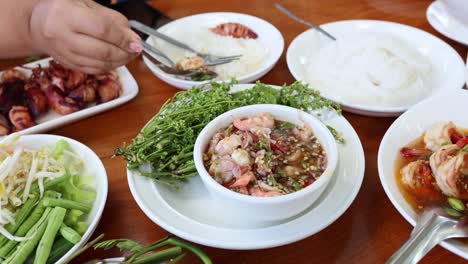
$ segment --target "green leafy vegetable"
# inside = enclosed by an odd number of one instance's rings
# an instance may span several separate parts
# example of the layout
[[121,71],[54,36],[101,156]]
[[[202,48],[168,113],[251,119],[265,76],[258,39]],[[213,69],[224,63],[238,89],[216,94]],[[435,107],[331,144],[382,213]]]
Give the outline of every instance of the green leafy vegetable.
[[345,140],[340,132],[339,132],[334,128],[328,125],[326,125],[326,126],[334,137],[336,141],[337,141],[342,144],[346,143],[345,142]]
[[[196,170],[193,160],[193,148],[196,138],[203,128],[213,119],[223,113],[238,107],[255,104],[280,104],[294,107],[309,112],[314,112],[318,115],[326,111],[340,114],[341,110],[339,105],[320,96],[319,92],[299,82],[277,89],[258,82],[253,88],[233,93],[230,92],[233,83],[211,83],[211,89],[206,90],[204,86],[195,87],[188,90],[177,93],[161,107],[159,113],[154,116],[134,139],[130,145],[116,148],[114,156],[122,156],[128,163],[128,168],[139,171],[142,176],[149,177],[158,183],[167,185],[176,188],[189,177],[196,175]],[[337,131],[333,130],[332,132],[339,142],[345,142]],[[151,168],[145,168],[147,164]]]
[[[135,241],[128,239],[116,239],[104,241],[94,244],[94,249],[101,249],[108,250],[115,247],[119,248],[122,251],[126,251],[131,254],[124,259],[126,263],[142,264],[151,263],[159,263],[165,261],[170,261],[170,263],[175,263],[184,257],[187,254],[181,250],[183,249],[187,250],[198,256],[201,261],[205,264],[212,264],[212,262],[208,256],[198,247],[189,243],[173,237],[166,237],[148,246],[145,246]],[[161,250],[158,249],[170,246],[169,248]]]

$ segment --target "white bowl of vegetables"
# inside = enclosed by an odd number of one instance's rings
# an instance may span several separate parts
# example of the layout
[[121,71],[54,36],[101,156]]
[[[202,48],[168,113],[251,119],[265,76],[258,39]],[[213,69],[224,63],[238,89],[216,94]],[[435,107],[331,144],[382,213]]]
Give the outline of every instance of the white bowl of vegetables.
[[261,104],[242,107],[227,112],[212,120],[199,134],[194,147],[194,159],[197,170],[204,184],[214,198],[224,205],[225,209],[222,213],[230,216],[246,226],[266,226],[272,223],[296,216],[314,203],[329,183],[338,162],[338,151],[334,137],[323,123],[312,115],[298,109],[280,105]]
[[99,221],[103,211],[107,196],[108,187],[106,171],[98,156],[86,146],[72,139],[51,135],[30,135],[18,137],[15,133],[0,142],[0,197],[2,204],[0,211],[0,256],[4,263],[63,263],[87,242],[94,231]]

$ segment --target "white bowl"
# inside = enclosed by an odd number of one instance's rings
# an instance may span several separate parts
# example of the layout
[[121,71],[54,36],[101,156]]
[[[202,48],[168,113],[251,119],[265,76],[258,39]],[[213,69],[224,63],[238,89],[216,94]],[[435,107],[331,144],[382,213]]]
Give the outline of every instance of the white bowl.
[[[371,33],[376,32],[382,34],[386,34],[400,38],[413,48],[428,58],[432,66],[431,81],[432,95],[434,95],[462,88],[465,82],[464,71],[464,62],[458,53],[450,46],[440,39],[429,33],[419,29],[409,26],[392,22],[369,20],[349,20],[329,23],[321,25],[322,28],[338,38],[341,36],[348,35],[352,32],[361,33]],[[286,57],[289,70],[296,80],[303,81],[307,80],[306,65],[317,56],[316,50],[329,40],[318,34],[315,29],[310,29],[297,36],[289,46]],[[410,107],[390,107],[372,106],[339,100],[337,95],[327,93],[322,91],[323,96],[341,104],[343,109],[353,113],[371,116],[398,116]],[[320,90],[320,87],[315,87],[312,82],[311,87]]]
[[[436,96],[416,105],[398,118],[390,127],[386,133],[381,143],[378,154],[378,169],[381,182],[387,195],[393,204],[405,219],[414,226],[417,220],[417,214],[406,200],[397,185],[395,177],[395,164],[400,148],[406,145],[421,136],[429,127],[435,123],[443,121],[453,121],[457,126],[468,128],[468,120],[465,115],[468,111],[468,91],[459,89],[448,93],[444,95]],[[468,244],[462,242],[458,240],[447,240],[439,245],[468,260]]]
[[62,139],[68,142],[76,154],[82,158],[85,165],[84,175],[95,177],[95,184],[96,198],[91,211],[89,214],[87,221],[89,225],[87,230],[80,241],[71,248],[57,263],[61,263],[85,244],[89,239],[95,230],[100,220],[106,202],[108,190],[108,184],[106,171],[99,157],[89,148],[83,144],[72,139],[60,136],[40,134],[36,134],[34,135],[29,135],[21,136],[17,143],[28,149],[38,149],[45,146],[53,146],[58,140]]
[[[337,165],[338,155],[337,145],[334,138],[324,124],[312,115],[297,109],[280,105],[259,104],[242,107],[229,111],[219,116],[210,122],[201,132],[197,138],[194,148],[194,155],[195,165],[203,183],[215,200],[222,204],[231,217],[236,218],[252,227],[283,220],[297,215],[306,209],[318,198],[329,182]],[[266,112],[271,113],[276,120],[286,121],[298,125],[306,124],[311,127],[314,133],[326,152],[328,160],[327,167],[319,179],[309,186],[299,191],[286,195],[274,197],[257,197],[241,194],[230,190],[217,183],[207,171],[203,163],[203,155],[213,135],[219,130],[226,127],[233,122],[233,119],[251,117]]]
[[[171,31],[176,30],[177,27],[193,27],[193,25],[201,26],[209,28],[213,27],[221,23],[230,22],[235,22],[240,23],[250,28],[258,34],[257,40],[265,47],[269,50],[264,62],[257,70],[246,75],[237,77],[238,83],[249,83],[258,80],[272,69],[282,54],[284,47],[284,40],[279,30],[267,21],[253,16],[239,13],[218,12],[214,13],[206,13],[194,15],[178,19],[167,24],[157,30],[170,35]],[[204,82],[186,80],[182,80],[164,72],[149,60],[143,57],[145,63],[148,67],[158,78],[171,85],[181,89],[187,89],[195,85],[199,85]],[[154,45],[154,38],[149,38],[145,41],[151,45]]]

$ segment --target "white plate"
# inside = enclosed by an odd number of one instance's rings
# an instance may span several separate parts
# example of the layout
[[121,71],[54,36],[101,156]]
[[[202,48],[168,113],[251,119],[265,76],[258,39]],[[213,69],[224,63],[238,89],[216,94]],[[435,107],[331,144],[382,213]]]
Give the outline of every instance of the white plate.
[[[222,213],[229,208],[224,208],[210,197],[202,182],[198,176],[190,178],[189,182],[183,185],[181,190],[177,191],[164,186],[156,185],[152,180],[132,171],[127,171],[129,184],[132,195],[141,209],[152,221],[168,231],[187,240],[204,245],[218,248],[233,249],[255,249],[268,248],[288,244],[303,239],[320,231],[332,223],[345,212],[355,198],[360,188],[364,176],[365,162],[363,149],[357,133],[343,116],[331,118],[327,123],[342,132],[346,141],[346,145],[339,145],[339,162],[334,174],[327,188],[313,205],[300,215],[289,220],[266,227],[245,229],[241,228],[231,228],[230,220]],[[232,91],[237,91],[254,85],[236,85]]]
[[[278,29],[268,22],[262,19],[253,16],[237,13],[217,12],[215,13],[206,13],[194,15],[175,20],[159,28],[158,30],[169,35],[171,31],[179,27],[192,27],[195,25],[210,28],[226,22],[235,22],[240,23],[248,27],[258,34],[257,40],[268,49],[268,54],[266,59],[262,65],[255,71],[247,75],[237,77],[238,83],[250,83],[259,79],[271,70],[282,54],[284,47],[284,40]],[[191,81],[179,79],[162,71],[150,61],[147,58],[143,57],[145,63],[148,67],[158,78],[171,85],[181,89],[187,89],[202,82]],[[146,42],[154,46],[154,38],[147,38]]]
[[83,144],[72,139],[60,136],[36,134],[38,135],[31,135],[21,136],[17,143],[29,149],[38,149],[45,146],[53,146],[58,140],[63,139],[68,142],[76,154],[77,154],[82,158],[85,165],[85,170],[83,174],[87,176],[94,176],[96,185],[95,188],[97,195],[91,211],[88,217],[89,226],[87,230],[80,241],[71,248],[57,263],[61,263],[85,244],[89,239],[95,230],[100,220],[106,202],[108,190],[108,184],[106,171],[99,157],[89,148]]
[[[406,42],[421,53],[429,58],[432,65],[431,84],[434,94],[462,88],[464,81],[464,62],[456,51],[446,43],[434,36],[426,32],[416,28],[396,23],[390,22],[370,20],[349,20],[330,23],[321,25],[322,28],[338,38],[343,35],[353,32],[371,33],[374,32],[383,33],[396,36]],[[305,66],[309,61],[314,59],[315,54],[314,52],[324,39],[325,36],[315,37],[316,31],[313,29],[309,29],[295,38],[289,47],[287,53],[287,63],[290,71],[296,80],[304,81],[306,75]],[[397,116],[408,109],[405,107],[378,107],[356,104],[338,100],[331,94],[326,94],[324,91],[323,96],[340,103],[344,110],[359,114],[373,116]],[[311,84],[312,88],[321,89]]]
[[429,6],[426,11],[426,17],[431,26],[435,29],[440,33],[449,38],[465,45],[468,45],[468,27],[449,14],[444,6],[443,2],[439,1],[433,1]]
[[[88,107],[76,112],[66,115],[60,115],[52,110],[50,110],[45,114],[35,120],[37,125],[19,132],[21,135],[45,132],[75,122],[111,109],[123,104],[133,99],[137,95],[139,90],[136,81],[126,67],[124,66],[117,68],[116,70],[119,76],[119,80],[122,86],[122,90],[119,97],[111,101]],[[29,67],[33,67],[40,65],[44,67],[49,65],[50,58],[48,58],[23,65]],[[17,67],[16,69],[21,71],[29,77],[31,75],[31,71],[23,68]]]
[[[380,179],[386,193],[393,204],[404,218],[414,226],[417,218],[416,213],[404,198],[397,185],[395,178],[395,162],[399,152],[400,148],[414,140],[423,134],[429,127],[435,123],[443,121],[454,121],[456,125],[463,127],[468,127],[468,120],[463,113],[468,113],[468,91],[464,90],[456,90],[443,95],[437,96],[429,99],[413,107],[397,119],[390,127],[386,133],[381,143],[378,154],[378,167]],[[468,260],[468,244],[455,240],[449,240],[439,245]]]
[[465,88],[467,88],[468,90],[468,56],[467,54],[466,62],[465,77],[466,81]]

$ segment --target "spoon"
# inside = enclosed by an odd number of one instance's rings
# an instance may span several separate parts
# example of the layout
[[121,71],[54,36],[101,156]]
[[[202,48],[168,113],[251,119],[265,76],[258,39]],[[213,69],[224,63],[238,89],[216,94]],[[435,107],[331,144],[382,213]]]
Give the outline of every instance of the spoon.
[[319,26],[315,25],[312,23],[301,18],[300,18],[287,9],[285,7],[278,3],[275,3],[276,8],[278,9],[293,19],[299,22],[317,30],[331,39],[335,41],[336,41],[336,38],[332,35],[326,31],[324,30]]
[[391,256],[387,262],[387,264],[407,263],[416,263],[420,260],[435,246],[442,241],[449,238],[459,238],[468,237],[468,216],[460,218],[450,216],[443,208],[427,208],[422,212],[416,225],[410,235],[409,239]]

